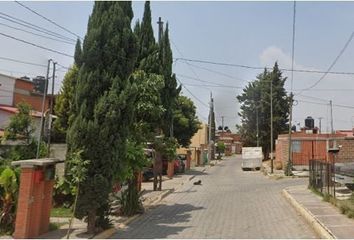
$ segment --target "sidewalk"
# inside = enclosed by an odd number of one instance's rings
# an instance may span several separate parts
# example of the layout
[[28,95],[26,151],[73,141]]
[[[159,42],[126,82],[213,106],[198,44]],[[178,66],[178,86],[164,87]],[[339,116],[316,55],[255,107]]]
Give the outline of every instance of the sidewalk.
[[[211,166],[208,165],[204,166],[194,167],[182,174],[175,175],[171,180],[167,176],[163,176],[162,191],[153,191],[153,182],[151,181],[142,183],[142,199],[144,208],[148,209],[154,206],[169,194],[175,191],[182,186],[187,182],[192,180],[196,176],[204,174],[204,172]],[[92,235],[86,234],[86,229],[87,223],[86,223],[77,219],[76,218],[73,224],[73,230],[71,233],[70,238],[73,239],[102,238],[100,239],[106,238],[110,236],[115,232],[117,228],[123,227],[141,215],[136,215],[132,217],[121,217],[123,216],[116,217],[112,216],[111,219],[112,219],[113,227],[94,236]],[[68,228],[68,218],[51,218],[51,223],[67,223],[61,226],[60,229],[53,231],[47,233],[39,237],[43,239],[65,239]],[[215,165],[219,162],[215,160],[211,162]]]
[[354,220],[349,218],[345,215],[341,214],[338,208],[329,203],[322,200],[322,198],[316,195],[309,190],[306,185],[297,186],[289,187],[283,190],[283,195],[295,208],[305,219],[314,229],[321,238],[354,239]]
[[[271,161],[269,160],[267,160],[262,162],[262,167],[263,165],[262,171],[267,175],[271,177],[288,177],[284,175],[284,170],[277,170],[274,164],[273,173],[272,175],[271,172]],[[292,177],[308,177],[309,175],[309,171],[302,168],[300,167],[299,169],[296,165],[295,168],[294,166],[295,170],[292,170],[293,176],[289,176]]]

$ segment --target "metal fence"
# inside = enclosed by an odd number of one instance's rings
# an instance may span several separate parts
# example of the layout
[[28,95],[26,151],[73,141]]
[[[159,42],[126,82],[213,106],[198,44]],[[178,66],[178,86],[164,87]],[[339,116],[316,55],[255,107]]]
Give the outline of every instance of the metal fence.
[[309,185],[318,191],[322,193],[326,193],[331,195],[331,196],[335,197],[335,181],[334,183],[335,169],[334,164],[332,163],[321,160],[310,160],[309,163]]

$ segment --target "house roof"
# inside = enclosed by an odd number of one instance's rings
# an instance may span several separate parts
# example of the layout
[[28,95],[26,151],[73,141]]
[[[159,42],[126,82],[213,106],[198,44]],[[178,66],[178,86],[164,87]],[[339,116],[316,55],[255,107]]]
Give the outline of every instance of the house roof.
[[[0,110],[1,110],[11,113],[15,114],[18,113],[18,108],[9,106],[0,105]],[[41,112],[36,111],[32,110],[31,112],[31,116],[38,118],[40,118],[42,116]]]
[[336,133],[344,134],[349,137],[352,137],[354,134],[353,135],[353,130],[337,130]]

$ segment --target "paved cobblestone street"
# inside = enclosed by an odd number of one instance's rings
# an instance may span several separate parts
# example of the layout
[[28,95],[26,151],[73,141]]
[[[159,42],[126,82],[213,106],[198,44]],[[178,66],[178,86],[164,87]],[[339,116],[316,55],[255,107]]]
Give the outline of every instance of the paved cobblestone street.
[[[164,199],[159,206],[143,215],[124,229],[118,231],[112,238],[234,238],[316,238],[315,233],[295,211],[289,203],[281,195],[281,191],[284,187],[306,183],[307,179],[282,179],[278,180],[270,179],[260,172],[242,171],[240,157],[233,157],[225,160],[194,179]],[[193,181],[202,180],[202,186],[193,185]]]

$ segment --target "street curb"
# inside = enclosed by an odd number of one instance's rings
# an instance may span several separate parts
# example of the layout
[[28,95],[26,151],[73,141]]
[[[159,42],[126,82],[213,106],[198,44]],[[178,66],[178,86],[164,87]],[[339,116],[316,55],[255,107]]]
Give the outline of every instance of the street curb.
[[143,214],[137,214],[127,219],[123,222],[117,225],[120,227],[113,227],[106,230],[94,236],[93,239],[105,239],[109,238],[113,235],[120,229],[126,227],[126,225],[127,225],[142,215]]
[[[113,227],[106,230],[94,236],[93,235],[93,239],[105,239],[109,238],[122,228],[124,227],[139,217],[143,215],[144,214],[138,214],[129,218],[122,223],[120,223],[118,229],[117,227]],[[177,188],[172,188],[174,189],[169,189],[169,190],[163,193],[157,197],[152,201],[147,204],[146,208],[149,209],[161,201],[170,194],[177,190]],[[194,175],[187,179],[189,181],[188,182],[192,180],[197,175]],[[207,168],[205,168],[200,172],[205,172]],[[181,184],[181,185],[182,186],[184,183]]]
[[327,239],[337,239],[333,233],[317,218],[308,210],[301,204],[292,196],[289,193],[286,189],[282,189],[282,194],[295,209],[311,226],[316,233],[317,233],[320,238]]

